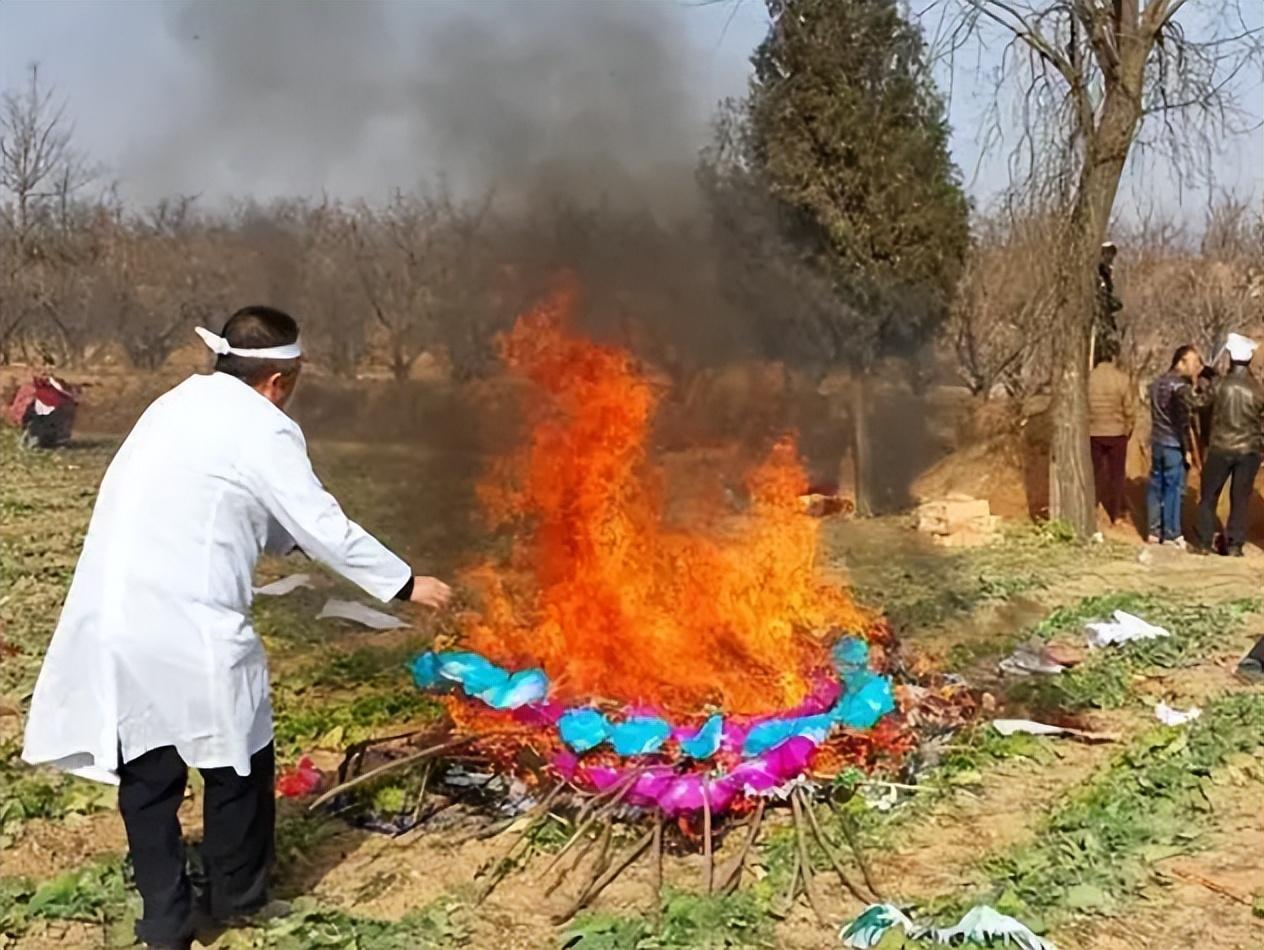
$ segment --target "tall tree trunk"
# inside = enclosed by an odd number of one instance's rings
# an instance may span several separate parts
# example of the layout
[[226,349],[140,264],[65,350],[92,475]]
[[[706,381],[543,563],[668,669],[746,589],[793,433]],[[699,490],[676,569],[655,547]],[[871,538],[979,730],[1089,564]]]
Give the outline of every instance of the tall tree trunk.
[[864,518],[873,515],[871,469],[871,447],[867,406],[865,373],[858,369],[853,375],[850,387],[852,425],[853,429],[852,454],[856,514]]
[[1064,265],[1058,275],[1058,324],[1062,332],[1055,334],[1052,371],[1051,436],[1049,479],[1051,517],[1069,525],[1083,539],[1095,532],[1095,495],[1090,454],[1087,397],[1088,372],[1096,304],[1096,266],[1139,117],[1136,101],[1118,85],[1106,95],[1096,128],[1088,131],[1088,142],[1063,253]]

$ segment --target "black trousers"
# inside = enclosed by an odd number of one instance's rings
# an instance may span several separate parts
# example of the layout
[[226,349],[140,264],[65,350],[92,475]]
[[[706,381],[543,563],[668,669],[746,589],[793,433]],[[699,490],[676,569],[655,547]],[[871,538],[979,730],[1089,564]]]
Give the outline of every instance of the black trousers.
[[[119,805],[127,834],[136,884],[143,901],[143,915],[136,925],[137,938],[146,944],[181,943],[194,933],[193,892],[186,864],[178,811],[184,795],[189,769],[173,747],[155,749],[119,767]],[[274,855],[275,798],[274,794],[275,750],[271,743],[252,757],[250,776],[241,777],[231,768],[200,769],[204,784],[204,827],[201,854],[206,893],[199,895],[204,910],[215,920],[227,920],[259,910],[267,901],[267,874]]]
[[1090,437],[1091,456],[1094,468],[1095,485],[1098,502],[1102,505],[1113,524],[1119,520],[1125,505],[1126,467],[1128,436],[1111,437]]
[[1213,450],[1208,455],[1202,470],[1202,487],[1198,523],[1198,533],[1201,544],[1211,546],[1215,529],[1217,504],[1225,483],[1231,479],[1230,496],[1230,512],[1226,528],[1226,543],[1230,548],[1241,547],[1246,538],[1248,507],[1255,479],[1261,464],[1260,453],[1227,454]]

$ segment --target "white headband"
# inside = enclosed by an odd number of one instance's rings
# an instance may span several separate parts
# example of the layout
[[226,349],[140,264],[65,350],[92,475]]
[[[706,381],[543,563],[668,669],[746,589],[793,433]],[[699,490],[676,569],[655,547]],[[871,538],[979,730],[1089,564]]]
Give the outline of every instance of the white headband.
[[232,347],[226,339],[202,327],[196,327],[195,331],[203,341],[217,356],[232,355],[248,358],[273,359],[279,360],[299,358],[302,352],[298,340],[292,343],[274,347],[257,349],[239,348]]

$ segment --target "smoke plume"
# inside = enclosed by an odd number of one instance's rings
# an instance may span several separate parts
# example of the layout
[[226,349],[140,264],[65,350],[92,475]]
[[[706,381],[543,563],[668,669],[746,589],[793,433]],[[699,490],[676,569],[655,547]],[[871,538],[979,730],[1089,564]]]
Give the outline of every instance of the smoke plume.
[[144,200],[175,193],[244,194],[260,197],[304,195],[380,198],[396,187],[411,188],[440,178],[459,194],[476,194],[490,188],[508,199],[543,189],[670,209],[690,193],[692,167],[714,105],[698,70],[698,54],[686,40],[687,8],[661,3],[488,2],[456,4],[317,3],[283,0],[255,4],[194,1],[168,6],[165,22],[183,63],[169,95],[182,107],[176,125],[135,146],[124,160],[129,189]]

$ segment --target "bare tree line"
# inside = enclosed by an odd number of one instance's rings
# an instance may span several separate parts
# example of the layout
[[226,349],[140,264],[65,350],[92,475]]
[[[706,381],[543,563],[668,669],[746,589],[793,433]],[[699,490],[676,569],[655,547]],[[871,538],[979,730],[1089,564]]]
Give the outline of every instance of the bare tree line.
[[[217,320],[243,300],[267,300],[303,314],[306,342],[316,364],[347,377],[372,366],[406,379],[425,355],[445,357],[456,377],[478,376],[492,364],[492,340],[562,269],[578,269],[585,287],[600,299],[604,322],[588,329],[629,342],[677,379],[708,362],[763,353],[767,335],[785,333],[807,288],[803,280],[772,280],[782,258],[793,264],[793,250],[766,249],[764,278],[730,286],[726,237],[742,227],[737,217],[754,213],[732,202],[703,220],[665,225],[645,215],[581,206],[557,197],[508,216],[489,195],[460,200],[441,187],[428,192],[399,192],[383,203],[293,200],[210,212],[193,196],[173,197],[145,210],[128,209],[78,150],[60,102],[32,68],[27,84],[0,97],[0,361],[81,367],[106,344],[121,348],[131,366],[152,371],[188,342],[192,325]],[[1193,341],[1210,351],[1229,329],[1251,329],[1264,322],[1264,209],[1227,199],[1209,210],[1200,242],[1168,220],[1153,219],[1117,235],[1116,282],[1124,302],[1125,359],[1138,375],[1152,374],[1178,342]],[[1059,326],[1059,260],[1066,228],[1056,206],[975,217],[973,246],[940,347],[958,379],[979,397],[1047,392]]]
[[[1164,369],[1175,346],[1191,342],[1211,356],[1230,331],[1257,333],[1264,329],[1264,209],[1226,196],[1208,210],[1199,237],[1170,218],[1153,217],[1114,235],[1120,253],[1114,267],[1116,290],[1123,303],[1121,322],[1124,364],[1139,378],[1149,378]],[[1054,338],[1060,326],[1056,319],[1056,270],[1061,238],[1057,216],[1040,212],[1017,214],[1004,212],[975,221],[976,241],[942,341],[962,384],[984,399],[999,394],[1020,398],[1048,391]]]

